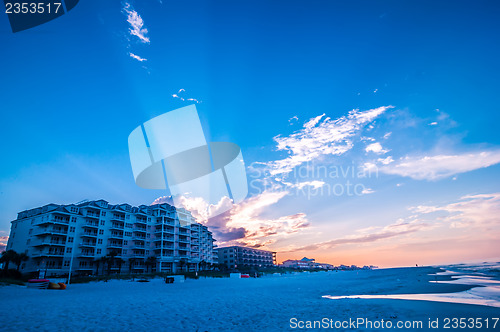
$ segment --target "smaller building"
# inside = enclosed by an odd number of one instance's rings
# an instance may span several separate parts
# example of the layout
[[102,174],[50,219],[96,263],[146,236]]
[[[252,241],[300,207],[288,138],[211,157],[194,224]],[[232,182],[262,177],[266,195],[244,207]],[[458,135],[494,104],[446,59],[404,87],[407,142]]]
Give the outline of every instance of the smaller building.
[[216,250],[218,254],[218,260],[219,264],[223,264],[229,269],[249,267],[263,268],[264,267],[272,267],[276,265],[276,252],[267,251],[258,249],[249,248],[241,246],[231,246],[229,247],[225,247],[217,248]]
[[282,266],[285,267],[297,269],[326,269],[324,270],[333,269],[333,265],[325,263],[319,263],[315,262],[315,259],[312,259],[305,257],[300,260],[287,260],[282,263]]

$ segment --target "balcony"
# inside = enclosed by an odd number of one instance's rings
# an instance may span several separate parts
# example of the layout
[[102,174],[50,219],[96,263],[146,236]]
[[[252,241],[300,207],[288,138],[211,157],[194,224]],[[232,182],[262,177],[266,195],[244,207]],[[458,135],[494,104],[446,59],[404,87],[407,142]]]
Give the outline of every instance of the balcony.
[[94,247],[96,246],[96,242],[94,241],[95,242],[89,241],[83,241],[83,242],[79,244],[79,247]]
[[32,246],[36,247],[45,246],[62,246],[64,247],[66,243],[66,241],[53,241],[49,239],[44,239],[40,241],[34,241],[32,244]]
[[125,217],[124,213],[123,215],[112,214],[114,215],[109,219],[114,220],[120,221],[124,222],[125,221]]
[[124,225],[119,223],[113,223],[110,228],[110,230],[124,230]]
[[67,234],[67,229],[60,229],[48,228],[39,229],[39,230],[33,234],[36,236],[53,235],[61,235],[66,236]]
[[140,224],[144,225],[147,224],[147,219],[137,218],[135,222],[134,223]]
[[31,255],[33,258],[44,257],[64,257],[64,252],[49,252],[41,251],[43,252],[38,252],[34,253]]
[[147,239],[145,238],[147,237],[143,236],[137,234],[133,234],[132,238],[133,240],[144,241]]
[[146,233],[146,228],[135,228],[137,229],[133,229],[133,233]]
[[179,238],[178,242],[180,243],[184,243],[188,244],[190,243],[189,239],[185,238]]
[[89,228],[94,229],[98,228],[99,224],[98,222],[87,221],[83,226],[82,224],[82,228]]
[[68,225],[69,223],[69,217],[64,218],[58,217],[53,217],[49,219],[44,221],[39,222],[37,225],[50,224]]
[[97,232],[90,232],[86,231],[82,233],[81,236],[82,237],[86,237],[97,238],[97,234],[98,236]]
[[91,211],[87,211],[87,213],[85,215],[86,218],[99,219],[100,215],[100,213],[93,212]]
[[123,233],[112,232],[109,237],[109,239],[123,239]]

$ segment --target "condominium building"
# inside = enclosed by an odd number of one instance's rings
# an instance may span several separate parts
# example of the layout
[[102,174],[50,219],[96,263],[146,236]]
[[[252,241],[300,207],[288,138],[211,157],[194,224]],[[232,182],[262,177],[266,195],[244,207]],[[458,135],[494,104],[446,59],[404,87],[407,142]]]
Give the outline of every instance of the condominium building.
[[314,260],[316,259],[310,258],[312,259],[305,257],[299,260],[285,260],[282,264],[281,266],[290,268],[299,269],[324,269],[328,270],[334,268],[333,265],[325,263],[319,263]]
[[271,267],[276,265],[276,252],[267,251],[239,246],[231,246],[229,247],[222,247],[216,249],[218,256],[219,264],[225,264],[229,268],[254,267]]
[[94,274],[98,272],[100,258],[111,255],[116,263],[110,264],[108,272],[121,273],[154,271],[162,272],[193,271],[206,268],[210,264],[217,263],[217,254],[214,249],[212,233],[204,225],[198,224],[189,211],[166,204],[134,207],[128,204],[112,205],[103,200],[98,200],[66,205],[51,204],[18,213],[17,219],[12,222],[11,231],[6,250],[12,249],[19,253],[25,253],[31,258],[21,266],[21,272],[46,271],[48,276],[65,274],[69,272],[83,274]]

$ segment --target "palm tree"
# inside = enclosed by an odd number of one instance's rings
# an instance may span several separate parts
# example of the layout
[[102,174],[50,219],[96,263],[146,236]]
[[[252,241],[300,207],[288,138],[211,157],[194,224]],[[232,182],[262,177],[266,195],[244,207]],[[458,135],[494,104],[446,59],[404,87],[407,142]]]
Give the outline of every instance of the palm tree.
[[199,266],[201,270],[205,270],[207,265],[207,262],[204,260],[202,260],[199,264]]
[[152,271],[152,267],[157,264],[156,263],[157,260],[155,256],[151,256],[147,258],[146,262],[147,272],[149,271],[149,266],[151,266],[151,273]]
[[134,265],[137,261],[137,258],[129,258],[128,263],[129,261],[129,273],[132,273],[132,270]]
[[126,261],[121,258],[116,258],[116,262],[118,265],[118,274],[121,274],[121,268],[123,263],[126,263],[124,262]]
[[17,270],[18,272],[21,265],[21,263],[29,260],[29,256],[24,253],[18,254],[16,252],[16,254],[12,260],[17,266]]
[[13,250],[9,250],[3,252],[0,258],[0,262],[5,263],[4,268],[5,271],[9,270],[8,269],[9,264],[12,260],[13,262],[16,260],[16,256],[18,256],[18,253]]
[[105,265],[109,264],[109,257],[105,256],[104,256],[100,258],[101,260],[102,265],[103,263],[102,273],[104,276],[105,266]]
[[94,261],[96,268],[96,275],[100,274],[99,273],[99,268],[101,263],[103,263],[103,266],[105,262],[105,258],[103,257],[101,257],[94,260]]
[[183,272],[183,268],[186,264],[186,260],[183,258],[179,260],[179,265],[181,272]]
[[118,257],[118,252],[114,251],[113,251],[106,256],[108,265],[107,274],[110,275],[112,265],[115,263],[116,257],[117,255]]

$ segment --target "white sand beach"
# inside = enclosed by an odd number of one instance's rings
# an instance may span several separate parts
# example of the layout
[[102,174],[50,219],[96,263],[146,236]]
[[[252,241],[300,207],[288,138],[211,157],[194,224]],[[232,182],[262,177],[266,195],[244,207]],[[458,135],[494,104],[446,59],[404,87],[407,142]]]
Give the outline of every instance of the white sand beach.
[[[118,331],[273,331],[292,330],[290,320],[295,317],[297,321],[317,321],[326,318],[340,321],[359,318],[397,322],[403,320],[421,320],[425,330],[429,319],[462,318],[484,318],[500,317],[500,308],[491,306],[425,301],[385,299],[327,299],[324,295],[337,296],[391,294],[410,294],[459,292],[470,289],[471,285],[435,282],[450,279],[449,275],[435,276],[428,275],[438,271],[434,268],[401,268],[380,270],[306,273],[245,279],[187,279],[185,283],[165,284],[161,278],[146,283],[123,281],[96,282],[69,285],[66,290],[38,290],[17,286],[0,286],[3,307],[0,316],[3,324],[0,329],[6,331]],[[360,327],[356,330],[371,330]]]

